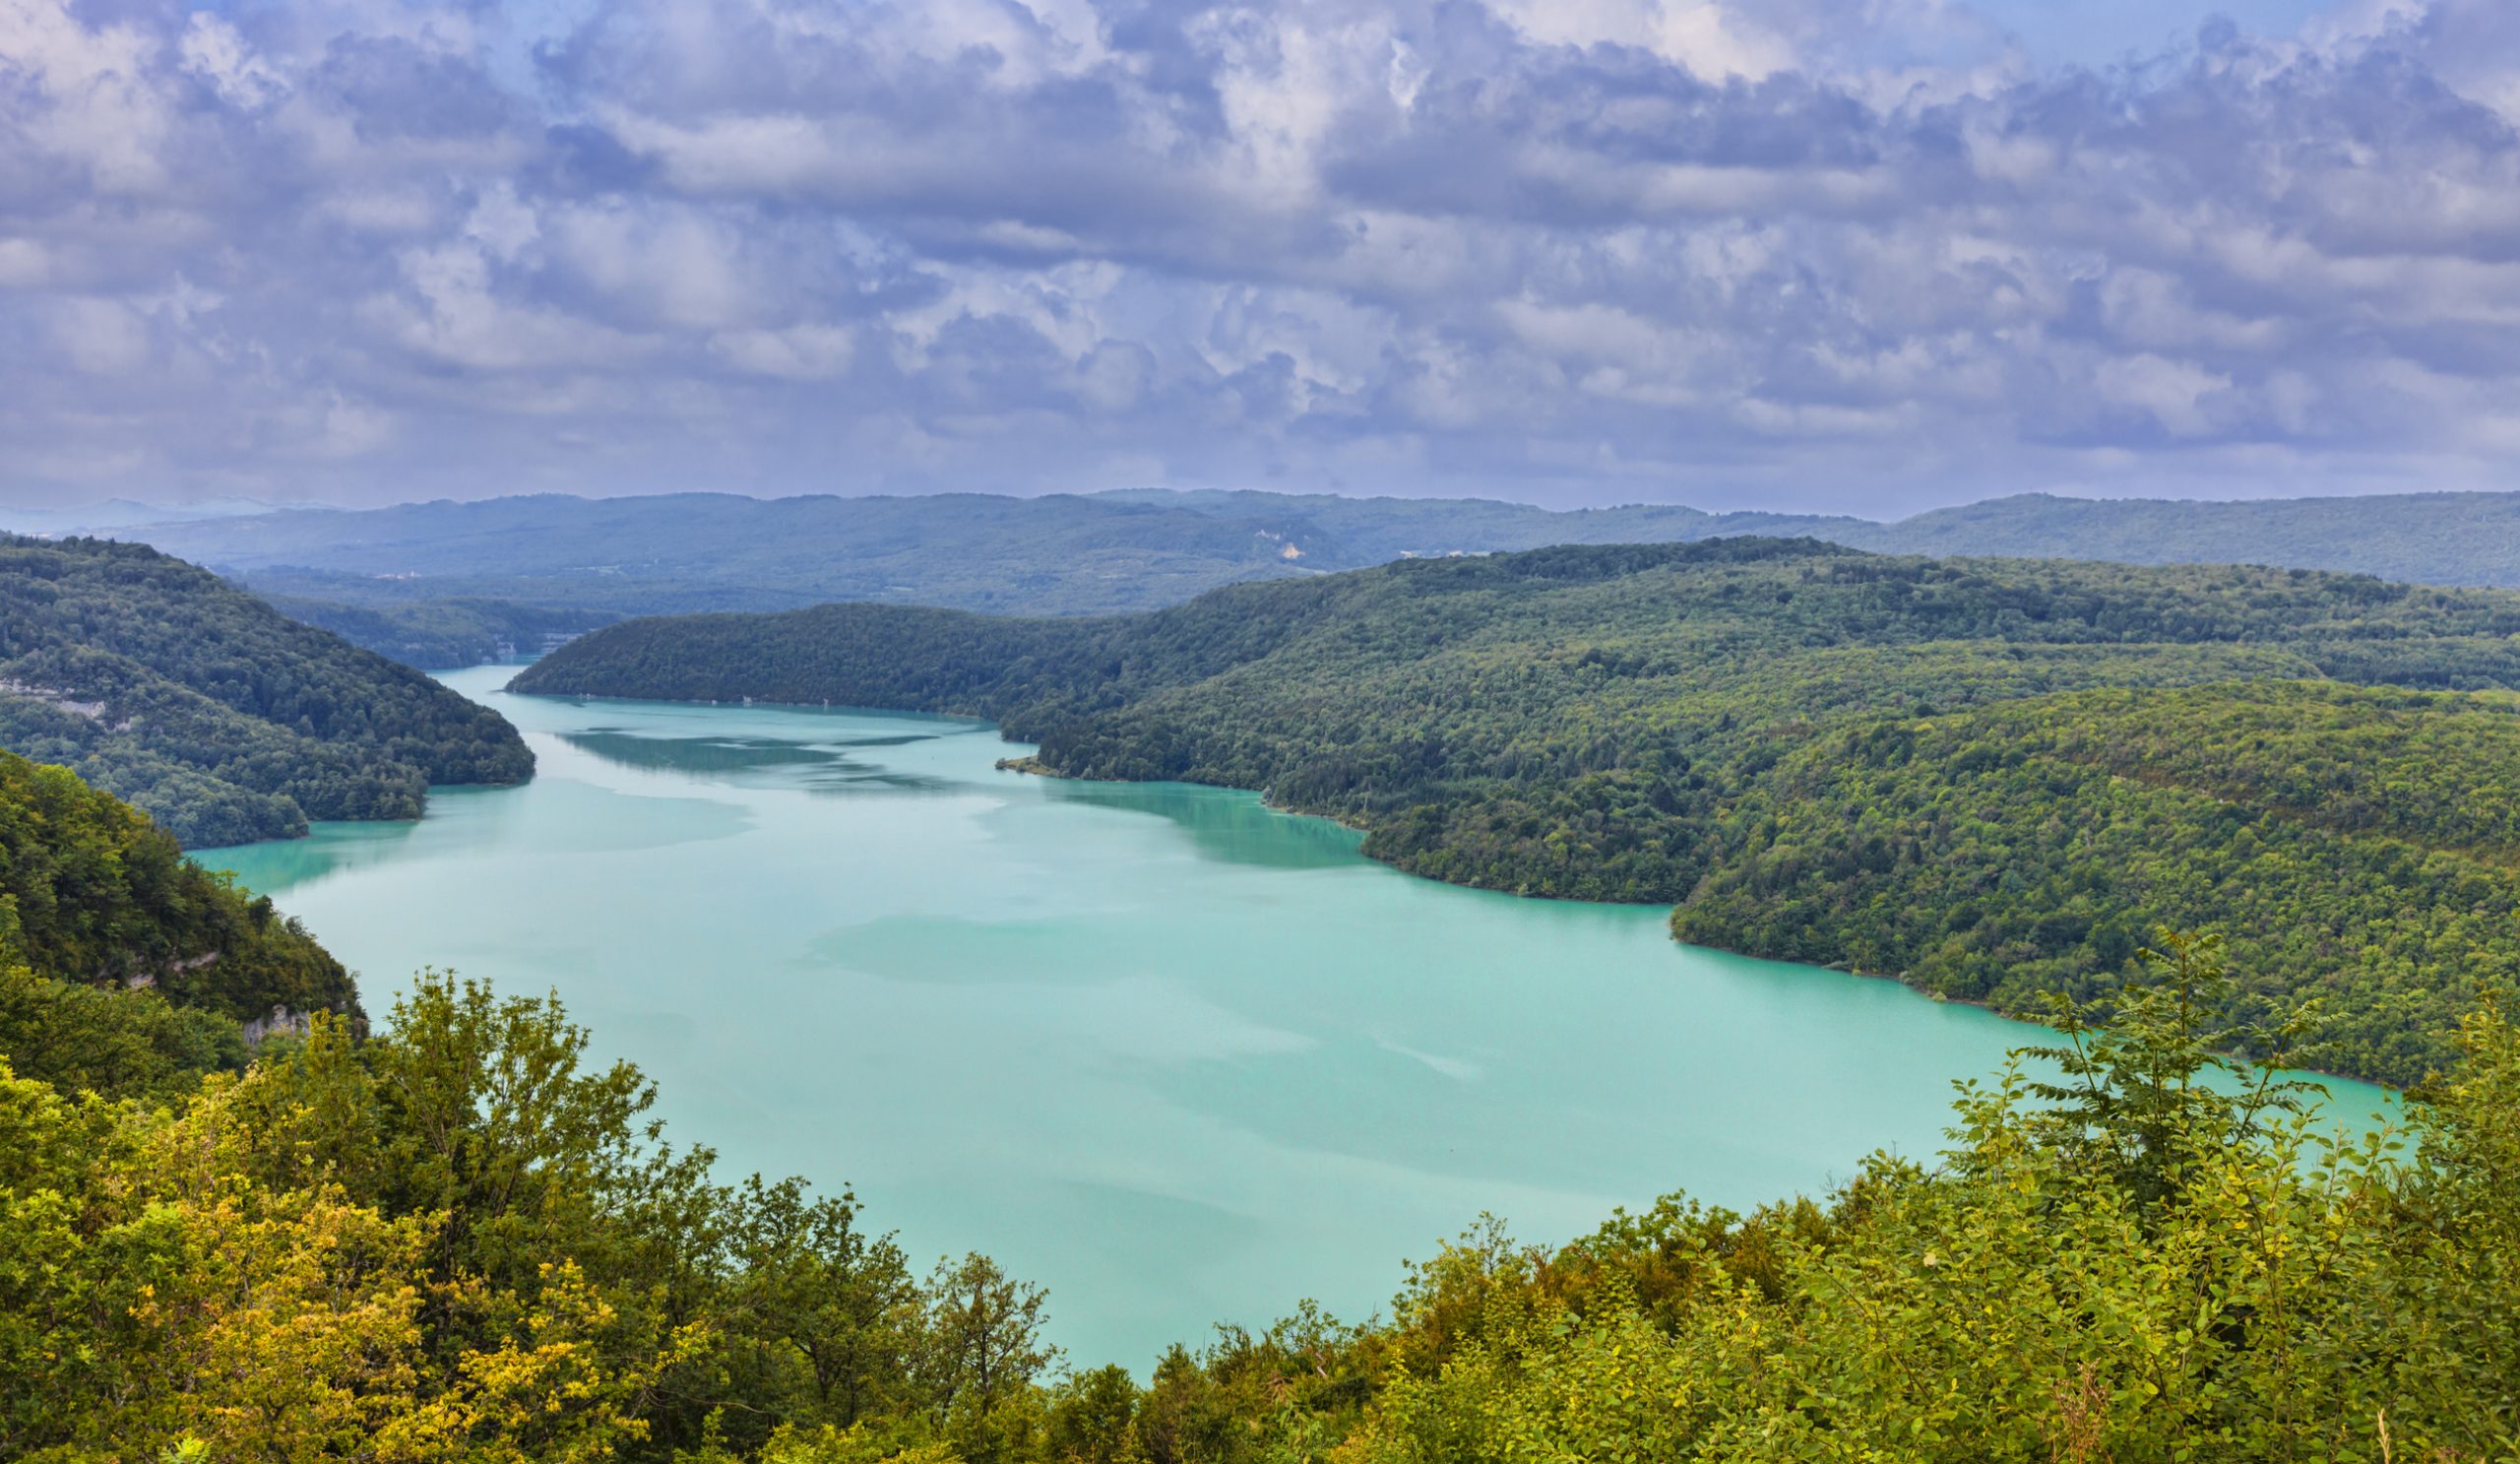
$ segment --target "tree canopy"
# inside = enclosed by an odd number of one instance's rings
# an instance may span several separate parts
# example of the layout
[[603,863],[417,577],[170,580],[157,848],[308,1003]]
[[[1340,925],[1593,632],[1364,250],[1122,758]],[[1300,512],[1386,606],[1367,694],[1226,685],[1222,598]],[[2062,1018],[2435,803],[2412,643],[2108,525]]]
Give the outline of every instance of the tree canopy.
[[302,835],[309,819],[416,818],[430,784],[514,783],[532,774],[532,755],[505,720],[412,670],[282,614],[207,572],[141,546],[94,541],[47,541],[0,537],[0,747],[78,769],[84,777],[149,810],[190,847]]
[[1147,1370],[1067,1361],[1041,1337],[1050,1300],[979,1254],[941,1260],[924,1279],[847,1189],[713,1178],[709,1151],[666,1144],[637,1070],[586,1062],[586,1037],[555,1003],[426,974],[399,996],[384,1035],[358,1043],[337,1022],[169,1104],[93,1101],[0,1069],[0,1453],[60,1463],[180,1459],[610,1460],[691,1464],[1519,1464],[1527,1459],[2486,1461],[2520,1442],[2520,1029],[2494,1004],[2464,1018],[2460,1065],[2415,1103],[2404,1134],[2322,1138],[2248,1067],[2208,1083],[2223,1036],[2201,1017],[2224,975],[2211,942],[2171,938],[2126,1020],[2097,1041],[2080,1031],[2055,1081],[2014,1067],[1961,1089],[1948,1150],[1932,1165],[1878,1155],[1837,1191],[1733,1214],[1673,1194],[1564,1244],[1520,1244],[1487,1220],[1408,1272],[1388,1317],[1346,1325],[1306,1304],[1262,1332],[1228,1325],[1203,1346],[1174,1346]]

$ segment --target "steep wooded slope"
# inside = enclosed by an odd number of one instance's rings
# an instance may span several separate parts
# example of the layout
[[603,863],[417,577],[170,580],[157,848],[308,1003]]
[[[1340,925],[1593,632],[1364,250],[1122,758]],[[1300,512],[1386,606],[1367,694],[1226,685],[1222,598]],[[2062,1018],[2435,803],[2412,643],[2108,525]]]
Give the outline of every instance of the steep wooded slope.
[[288,617],[204,570],[137,544],[0,539],[0,747],[64,765],[158,817],[189,847],[302,834],[309,819],[416,817],[429,784],[511,783],[531,775],[533,757],[505,720],[414,671]]

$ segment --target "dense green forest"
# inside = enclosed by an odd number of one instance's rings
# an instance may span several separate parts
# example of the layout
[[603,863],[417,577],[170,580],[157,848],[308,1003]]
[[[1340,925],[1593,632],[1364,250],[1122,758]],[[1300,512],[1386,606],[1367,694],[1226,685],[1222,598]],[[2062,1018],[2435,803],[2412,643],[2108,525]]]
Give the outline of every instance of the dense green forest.
[[175,840],[141,811],[85,784],[70,771],[0,752],[0,1052],[21,1076],[108,1093],[164,1096],[185,1091],[202,1071],[244,1065],[238,1021],[269,1018],[275,1006],[358,1016],[351,978],[293,921],[182,857]]
[[1414,557],[1522,550],[1557,544],[1675,541],[1743,535],[1801,536],[1883,552],[2088,558],[2141,563],[2246,562],[2357,572],[2426,583],[2520,587],[2520,493],[2440,493],[2226,503],[2069,499],[2030,493],[1892,521],[1645,504],[1560,511],[1490,500],[1371,498],[1250,491],[1123,490],[1090,495],[746,498],[718,493],[595,500],[553,495],[415,504],[361,511],[296,509],[114,529],[236,577],[262,593],[378,608],[458,597],[488,598],[561,610],[642,614],[786,609],[845,599],[1020,614],[1092,614],[1159,608],[1230,582],[1304,577]]
[[2226,502],[2130,499],[2092,500],[2029,493],[1937,510],[1886,525],[1838,520],[1783,532],[1809,533],[1851,545],[1912,553],[2091,558],[2140,563],[2247,562],[2343,570],[2413,582],[2520,587],[2520,492],[2431,492]]
[[844,1188],[715,1177],[711,1151],[667,1143],[639,1071],[586,1061],[587,1037],[557,1004],[428,973],[398,997],[382,1035],[362,1041],[337,1020],[180,1093],[112,1100],[0,1068],[0,1455],[64,1464],[153,1464],[166,1460],[620,1461],[635,1464],[1517,1464],[1534,1459],[2488,1461],[2520,1449],[2520,1027],[2491,1003],[2463,1018],[2460,1063],[2411,1104],[2409,1131],[2353,1142],[2314,1134],[2287,1085],[2214,1054],[2283,1041],[2202,1024],[2226,981],[2214,942],[2170,936],[2101,1031],[2070,1018],[2059,1050],[1964,1089],[1938,1164],[1876,1156],[1837,1192],[1734,1214],[1672,1195],[1566,1244],[1523,1245],[1487,1220],[1406,1274],[1388,1316],[1345,1324],[1307,1304],[1260,1332],[1234,1326],[1152,1360],[1068,1360],[1043,1339],[1052,1299],[976,1252],[924,1267]]
[[508,783],[530,776],[533,760],[518,733],[501,718],[412,670],[294,620],[201,569],[141,546],[100,541],[0,539],[0,747],[67,766],[154,814],[189,847],[302,835],[309,819],[416,818],[430,784]]
[[441,669],[472,666],[536,654],[559,642],[621,618],[602,611],[558,610],[498,601],[462,599],[419,601],[375,607],[282,595],[262,597],[284,615],[332,633],[354,645],[417,669]]
[[[2506,835],[2445,792],[2416,802],[2408,790],[2498,787],[2520,748],[2520,722],[2490,689],[2520,685],[2520,597],[2288,570],[1891,558],[1801,541],[1727,540],[1411,562],[1304,582],[1235,586],[1143,617],[1019,620],[863,605],[631,622],[587,637],[518,677],[527,692],[852,703],[984,714],[1039,747],[1035,767],[1089,778],[1178,779],[1265,790],[1279,803],[1361,823],[1369,855],[1447,880],[1540,895],[1671,903],[1687,939],[1898,975],[1934,990],[2025,1011],[2040,988],[2093,994],[2125,976],[2147,920],[2239,906],[2251,917],[2233,933],[2251,981],[2229,1015],[2244,1018],[2270,997],[2321,987],[2338,1022],[2341,1069],[2405,1083],[2444,1056],[2438,1037],[2478,982],[2507,979],[2520,945],[2502,912],[2520,900]],[[2177,695],[2103,695],[2110,688],[2185,688]]]

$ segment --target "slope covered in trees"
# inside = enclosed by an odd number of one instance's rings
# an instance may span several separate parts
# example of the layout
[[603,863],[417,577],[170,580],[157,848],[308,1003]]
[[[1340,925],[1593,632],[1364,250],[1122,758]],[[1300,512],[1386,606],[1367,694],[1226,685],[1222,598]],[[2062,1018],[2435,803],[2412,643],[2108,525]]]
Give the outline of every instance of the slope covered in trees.
[[[2018,1011],[2037,987],[2093,992],[2123,977],[2147,919],[2204,909],[2245,883],[2252,923],[2233,932],[2254,983],[2234,1008],[2327,982],[2350,1071],[2406,1082],[2443,1054],[2434,1037],[2476,982],[2509,975],[2520,941],[2490,916],[2520,896],[2498,828],[2407,811],[2348,827],[2322,809],[2339,796],[2294,764],[2352,765],[2365,806],[2399,806],[2451,745],[2480,774],[2520,754],[2520,719],[2467,689],[2520,686],[2520,597],[2298,571],[1886,558],[1803,541],[1733,540],[1414,562],[1301,583],[1236,586],[1143,617],[1017,621],[866,605],[631,622],[589,636],[521,674],[519,690],[694,699],[826,701],[981,714],[1039,747],[1037,767],[1079,777],[1187,780],[1265,790],[1281,803],[1363,824],[1367,853],[1438,878],[1540,895],[1672,903],[1688,939],[1878,971]],[[2212,747],[2212,763],[2059,761],[2039,739],[2102,717],[2108,746]],[[1930,731],[1876,796],[1865,773],[1921,726]],[[2108,865],[2078,857],[2140,829],[2144,859]],[[2355,700],[2359,684],[2431,689],[2430,698]],[[2099,695],[2127,688],[2193,688],[2175,697]],[[2321,885],[2356,893],[2314,910]]]
[[1876,1156],[1839,1191],[1735,1215],[1673,1195],[1565,1245],[1519,1245],[1489,1222],[1407,1274],[1388,1319],[1347,1326],[1307,1305],[1264,1333],[1229,1327],[1136,1373],[1117,1360],[1063,1360],[1041,1335],[1052,1300],[976,1253],[924,1269],[844,1190],[711,1176],[708,1150],[667,1147],[647,1116],[656,1095],[635,1068],[596,1065],[559,1005],[428,975],[398,999],[383,1035],[361,1044],[336,1025],[171,1104],[98,1103],[0,1070],[0,1455],[121,1464],[172,1459],[604,1460],[649,1464],[1505,1464],[1538,1459],[2235,1460],[2498,1460],[2520,1445],[2520,1034],[2500,1007],[2465,1019],[2462,1065],[2414,1106],[2404,1145],[2319,1139],[2260,1073],[2203,1083],[2231,1037],[2199,1022],[2222,981],[2211,944],[2175,939],[2105,1034],[2074,1026],[2052,1084],[2011,1070],[1962,1094],[1948,1150],[1933,1166]]
[[412,670],[295,621],[203,570],[136,544],[0,539],[0,747],[67,766],[156,815],[187,845],[206,846],[301,834],[309,819],[416,817],[430,783],[506,783],[531,775],[532,755],[506,721]]
[[2520,978],[2520,828],[2511,819],[2520,752],[2520,705],[2504,694],[2425,693],[2294,680],[2169,689],[2085,691],[1995,704],[1957,715],[1873,722],[1814,739],[1719,818],[1709,872],[1673,912],[1674,933],[1693,943],[1901,974],[1929,990],[2035,1013],[2043,990],[2095,994],[2144,936],[2136,911],[2186,923],[2220,921],[2250,955],[2232,1010],[2249,1020],[2313,994],[2337,1020],[2323,1061],[2340,1069],[2410,1082],[2444,1055],[2429,1036],[2449,1029],[2480,984],[2507,987]]
[[[2218,1052],[2293,1057],[2303,1023],[2283,1013],[2247,1033],[2217,1026],[2231,985],[2215,941],[2165,934],[2096,1030],[2089,1009],[2060,1012],[2061,1046],[1961,1093],[1949,1148],[1932,1166],[1879,1155],[1838,1191],[1734,1215],[1672,1195],[1564,1245],[1519,1245],[1488,1221],[1407,1273],[1388,1318],[1345,1325],[1307,1304],[1265,1332],[1235,1326],[1153,1360],[1066,1360],[1044,1337],[1052,1300],[977,1252],[924,1266],[846,1189],[716,1175],[710,1151],[665,1143],[650,1083],[628,1063],[598,1064],[560,1004],[425,973],[399,996],[377,1036],[330,1013],[250,1063],[219,1016],[258,972],[262,997],[319,971],[350,1014],[346,978],[299,929],[184,860],[161,829],[65,771],[0,760],[0,1456],[80,1464],[226,1459],[615,1460],[630,1464],[1476,1464],[1553,1458],[2213,1460],[2496,1460],[2520,1443],[2520,1009],[2489,1001],[2463,1016],[2452,1069],[2413,1101],[2402,1139],[2321,1137],[2283,1082]],[[2355,807],[2387,787],[2354,766],[2294,757],[2280,792],[2333,791],[2341,824],[2444,826],[2488,841],[2508,814],[2442,796],[2477,756],[2467,732],[2405,719],[2421,699],[2319,689],[2362,747],[2418,741],[2452,766],[2400,807]],[[2270,700],[2237,720],[2274,741],[2293,733],[2295,705]],[[2219,776],[2209,750],[2165,756],[2192,780]]]
[[2520,492],[2434,492],[2229,502],[2129,499],[2091,500],[2033,492],[1933,511],[1877,527],[1846,522],[1807,531],[1853,545],[1918,553],[2077,557],[2144,563],[2247,562],[2339,569],[2415,582],[2520,587]]
[[0,1052],[21,1074],[108,1092],[164,1093],[182,1090],[203,1070],[243,1065],[237,1021],[269,1017],[275,1005],[357,1015],[349,975],[294,922],[183,857],[172,837],[139,810],[86,785],[72,772],[0,752]]

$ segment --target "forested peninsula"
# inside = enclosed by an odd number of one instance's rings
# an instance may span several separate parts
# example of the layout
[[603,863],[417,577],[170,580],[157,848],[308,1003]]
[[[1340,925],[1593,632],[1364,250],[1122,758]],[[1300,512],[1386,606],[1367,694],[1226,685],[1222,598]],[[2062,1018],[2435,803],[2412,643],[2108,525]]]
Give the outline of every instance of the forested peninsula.
[[311,819],[417,818],[430,784],[513,784],[531,775],[533,756],[506,720],[410,668],[292,619],[204,570],[139,545],[85,540],[51,541],[0,537],[0,745],[40,761],[64,764],[151,813],[188,847],[202,847],[302,835]]
[[515,687],[533,693],[850,704],[980,714],[1040,748],[1032,767],[1091,779],[1175,779],[1262,790],[1283,805],[1362,824],[1367,854],[1437,878],[1536,895],[1674,904],[1674,932],[1696,943],[1897,976],[1930,992],[2037,1015],[2047,994],[2103,997],[2128,976],[2150,923],[2226,923],[2240,972],[2225,1015],[2246,1021],[2302,995],[2322,1001],[2332,1069],[2404,1084],[2448,1058],[2441,1037],[2482,987],[2508,984],[2520,962],[2520,841],[2492,811],[2520,748],[2520,596],[2299,570],[1890,557],[1806,541],[1736,539],[1686,544],[1589,546],[1399,564],[1302,581],[1232,586],[1150,614],[1061,621],[845,604],[781,614],[658,618],[603,629],[528,668]]

